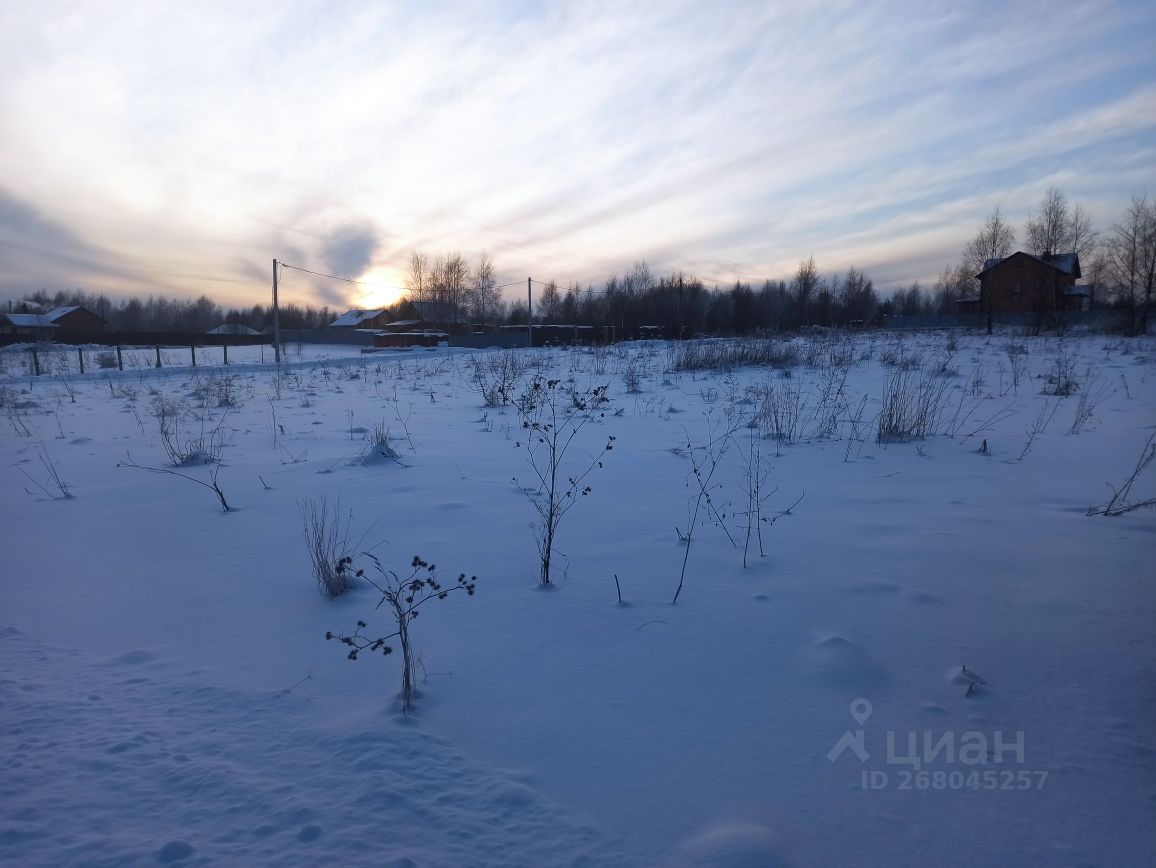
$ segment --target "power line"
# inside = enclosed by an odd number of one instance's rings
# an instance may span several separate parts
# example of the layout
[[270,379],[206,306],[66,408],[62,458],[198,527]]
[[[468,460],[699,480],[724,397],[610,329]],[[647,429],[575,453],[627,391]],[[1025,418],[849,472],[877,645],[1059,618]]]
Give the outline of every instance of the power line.
[[393,291],[402,292],[408,291],[406,289],[399,287],[377,284],[340,276],[318,272],[292,265],[282,262],[278,262],[280,267],[294,270],[309,274],[326,278],[369,287]]
[[[398,292],[409,292],[409,288],[383,285],[346,277],[319,272],[288,264],[283,262],[278,262],[280,267],[294,270],[313,275],[358,285]],[[493,288],[501,289],[517,285],[521,285],[523,281],[519,280],[500,285]]]

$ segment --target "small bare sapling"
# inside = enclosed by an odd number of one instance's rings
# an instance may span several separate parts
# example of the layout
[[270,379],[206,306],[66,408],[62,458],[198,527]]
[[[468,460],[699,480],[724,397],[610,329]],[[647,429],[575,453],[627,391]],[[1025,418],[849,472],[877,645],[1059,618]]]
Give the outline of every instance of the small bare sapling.
[[1119,488],[1109,485],[1113,492],[1113,496],[1105,506],[1089,508],[1087,515],[1118,516],[1138,509],[1156,506],[1156,496],[1136,503],[1129,500],[1132,487],[1143,471],[1156,460],[1156,432],[1149,435],[1133,470],[1129,476]]
[[218,475],[221,464],[217,463],[209,464],[209,480],[203,480],[189,474],[168,468],[153,467],[139,464],[130,454],[126,452],[126,460],[119,463],[115,466],[145,471],[153,473],[170,475],[184,479],[209,489],[217,498],[224,512],[232,511],[218,482]]
[[[711,482],[722,457],[728,449],[731,436],[734,432],[733,428],[719,431],[718,427],[710,427],[708,421],[708,435],[702,457],[697,456],[688,433],[685,453],[680,450],[678,454],[685,454],[689,457],[692,466],[691,477],[695,491],[688,501],[688,526],[685,535],[676,528],[680,541],[684,544],[685,550],[678,584],[672,600],[672,605],[677,603],[683,587],[693,538],[703,509],[717,511],[713,503],[712,492],[721,487]],[[719,516],[716,520],[726,530]]]
[[375,608],[380,609],[387,603],[393,630],[385,635],[375,637],[362,633],[368,628],[367,621],[359,620],[353,633],[348,635],[326,632],[326,640],[335,639],[350,647],[347,658],[356,661],[362,651],[387,655],[392,654],[393,646],[387,643],[396,640],[401,649],[403,661],[401,689],[399,695],[405,715],[411,711],[416,693],[416,662],[410,632],[412,622],[420,613],[420,608],[431,599],[444,599],[453,591],[464,591],[471,597],[475,592],[477,577],[459,574],[455,585],[447,587],[438,582],[435,565],[426,562],[418,556],[413,557],[408,575],[402,576],[392,570],[385,569],[377,557],[367,553],[379,578],[374,580],[364,569],[355,567],[352,556],[341,557],[334,568],[337,573],[349,573],[370,583],[381,593],[381,599]]
[[778,488],[766,488],[772,469],[761,455],[761,438],[756,425],[750,425],[747,449],[739,448],[744,464],[744,477],[742,485],[747,501],[747,508],[743,515],[745,519],[745,535],[743,549],[743,568],[748,566],[748,555],[753,535],[757,540],[760,558],[765,556],[762,532],[762,526],[764,522],[773,524],[778,516],[768,517],[763,516],[763,504]]
[[528,462],[538,483],[538,490],[528,490],[519,486],[535,509],[538,519],[533,526],[540,559],[540,586],[551,585],[551,570],[558,528],[562,520],[580,498],[591,494],[586,479],[593,470],[602,467],[602,458],[613,449],[614,436],[609,436],[598,453],[577,463],[573,469],[567,466],[567,454],[582,428],[592,419],[603,415],[601,408],[608,402],[606,386],[597,386],[587,392],[571,391],[562,387],[561,381],[536,376],[525,393],[513,402],[520,418],[525,439],[515,444],[525,448]]
[[1028,437],[1025,446],[1018,459],[1022,461],[1032,447],[1036,438],[1046,430],[1059,408],[1059,402],[1052,402],[1049,398],[1045,398],[1036,416],[1031,424],[1025,428]]
[[58,467],[52,458],[42,440],[38,436],[39,446],[37,450],[37,456],[47,476],[46,480],[42,482],[36,478],[22,467],[17,466],[18,471],[42,492],[51,499],[56,500],[71,499],[75,497],[69,489],[69,485],[61,478]]

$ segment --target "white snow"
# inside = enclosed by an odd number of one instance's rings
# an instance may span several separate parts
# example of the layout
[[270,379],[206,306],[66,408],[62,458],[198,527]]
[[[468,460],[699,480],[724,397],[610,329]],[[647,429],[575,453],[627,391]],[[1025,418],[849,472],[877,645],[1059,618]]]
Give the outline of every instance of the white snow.
[[[361,354],[352,347],[294,348],[278,383],[268,347],[232,348],[227,369],[216,351],[167,350],[158,370],[153,349],[126,352],[126,371],[98,369],[92,347],[80,376],[75,349],[40,361],[47,374],[33,378],[21,351],[0,352],[0,529],[0,865],[354,865],[631,866],[1150,865],[1156,853],[1155,522],[1151,508],[1113,517],[1085,515],[1125,480],[1156,424],[1156,346],[1151,339],[960,337],[867,334],[794,340],[804,360],[791,369],[675,372],[665,342],[592,350],[518,350],[541,372],[580,387],[610,384],[611,408],[579,434],[576,458],[616,443],[559,530],[556,586],[541,591],[525,486],[529,471],[513,409],[485,406],[470,385],[470,360],[494,355],[443,349]],[[384,565],[403,571],[415,553],[438,564],[442,579],[476,573],[478,594],[431,601],[412,627],[423,674],[415,714],[403,718],[396,702],[400,655],[349,660],[324,632],[388,626],[368,586],[333,601],[319,597],[304,546],[298,499],[336,499]],[[740,549],[709,519],[695,528],[681,600],[670,605],[685,552],[691,461],[712,427],[758,410],[746,387],[796,385],[813,411],[837,354],[852,359],[833,437],[760,443],[769,467],[765,555],[742,567],[745,427],[722,459],[712,496]],[[916,357],[946,385],[945,412],[928,439],[876,445],[872,423],[892,360]],[[165,468],[152,399],[185,399],[187,435],[220,428],[225,443],[217,479],[234,510],[224,514],[211,490],[184,479],[116,466],[126,458]],[[370,429],[386,424],[402,462],[355,463]],[[1069,359],[1083,388],[1068,398],[1045,395],[1058,358]],[[1101,397],[1083,430],[1069,435],[1082,394]],[[1056,413],[1022,458],[1030,429],[1044,406]],[[1012,386],[1009,343],[1026,348],[1018,389]],[[1156,471],[1139,477],[1132,499],[1156,498]],[[866,395],[861,442],[848,442],[855,410]],[[626,392],[625,370],[641,371],[641,393]],[[217,407],[223,376],[239,406]],[[207,482],[212,467],[181,469]]]

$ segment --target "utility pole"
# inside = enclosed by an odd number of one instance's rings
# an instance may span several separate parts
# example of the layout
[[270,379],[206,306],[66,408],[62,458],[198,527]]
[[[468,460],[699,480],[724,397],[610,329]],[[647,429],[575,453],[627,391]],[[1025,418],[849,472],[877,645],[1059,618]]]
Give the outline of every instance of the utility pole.
[[274,257],[273,263],[272,299],[273,305],[273,341],[274,345],[275,361],[278,371],[280,371],[281,359],[278,295],[278,261]]
[[527,346],[532,348],[532,311],[531,288],[532,280],[529,276],[527,279],[527,306],[528,328],[528,342]]

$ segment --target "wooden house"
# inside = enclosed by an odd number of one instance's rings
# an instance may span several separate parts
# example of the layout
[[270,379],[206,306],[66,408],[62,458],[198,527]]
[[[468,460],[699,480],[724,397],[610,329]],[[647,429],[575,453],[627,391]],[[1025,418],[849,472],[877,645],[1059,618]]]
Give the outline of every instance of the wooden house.
[[47,320],[57,326],[56,338],[65,339],[72,335],[93,335],[105,333],[108,324],[105,319],[82,306],[69,306],[56,308],[43,315]]
[[1090,304],[1091,289],[1075,283],[1082,276],[1078,255],[1073,253],[1047,256],[1036,256],[1019,251],[1003,259],[990,260],[976,277],[979,282],[979,296],[959,300],[957,304],[961,312],[994,314],[1017,313],[1051,317],[1067,312],[1085,310]]

